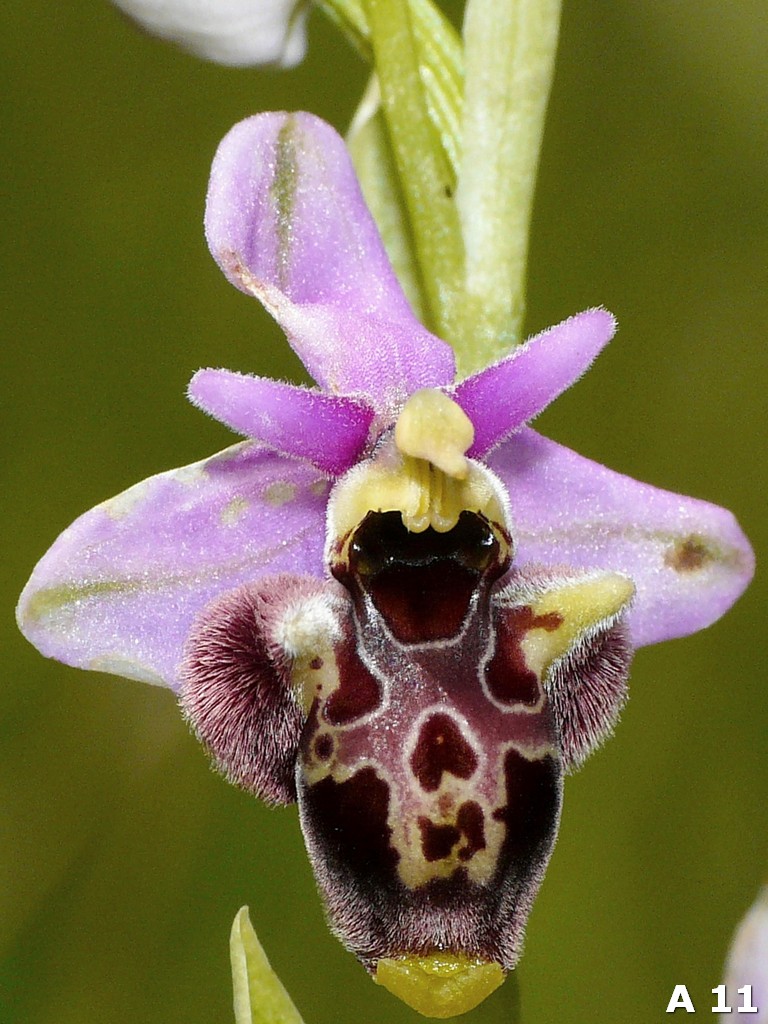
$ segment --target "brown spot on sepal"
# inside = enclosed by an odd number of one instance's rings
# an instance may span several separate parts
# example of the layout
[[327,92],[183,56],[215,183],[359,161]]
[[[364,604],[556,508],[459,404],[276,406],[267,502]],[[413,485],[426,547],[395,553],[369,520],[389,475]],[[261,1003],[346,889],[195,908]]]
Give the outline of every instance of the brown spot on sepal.
[[716,557],[702,537],[692,535],[674,544],[664,557],[665,564],[670,568],[679,573],[688,573],[698,571],[702,569]]

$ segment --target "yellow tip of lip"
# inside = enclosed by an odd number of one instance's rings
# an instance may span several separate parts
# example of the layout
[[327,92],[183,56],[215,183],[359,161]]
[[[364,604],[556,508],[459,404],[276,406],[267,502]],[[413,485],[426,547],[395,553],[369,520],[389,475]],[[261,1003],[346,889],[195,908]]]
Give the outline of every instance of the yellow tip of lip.
[[437,952],[427,957],[410,956],[379,959],[374,980],[423,1016],[444,1019],[468,1012],[485,1000],[504,980],[504,974],[499,964],[454,954]]

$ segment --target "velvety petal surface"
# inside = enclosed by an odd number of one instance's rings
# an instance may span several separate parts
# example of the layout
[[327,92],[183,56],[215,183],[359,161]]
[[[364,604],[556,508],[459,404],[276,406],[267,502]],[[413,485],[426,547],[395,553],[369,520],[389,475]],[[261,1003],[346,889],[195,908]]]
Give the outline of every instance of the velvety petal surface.
[[192,402],[236,431],[290,456],[305,459],[329,474],[338,475],[353,465],[365,445],[374,413],[370,406],[353,399],[328,394],[268,379],[215,369],[205,369],[197,372],[190,383],[188,393]]
[[292,571],[323,577],[324,517],[329,481],[311,466],[259,449],[246,441],[201,462],[149,478],[81,516],[58,539],[36,567],[20,599],[17,615],[22,632],[43,654],[74,666],[108,672],[176,688],[183,644],[198,613],[217,595],[269,573]]
[[472,457],[480,458],[497,443],[539,413],[583,374],[602,349],[612,338],[616,329],[615,318],[604,309],[595,308],[574,316],[530,339],[509,356],[459,383],[452,394],[475,425],[475,440],[468,454]]
[[638,591],[629,615],[632,642],[638,646],[688,634],[713,623],[735,602],[751,579],[755,561],[749,544],[732,514],[725,509],[641,483],[612,471],[527,429],[523,428],[493,451],[487,462],[508,487],[517,547],[516,564],[536,563],[611,570],[631,576]]
[[174,43],[203,58],[226,65],[242,66],[272,64],[288,68],[303,60],[306,48],[305,25],[308,4],[303,0],[113,0],[116,6],[151,33]]
[[242,290],[257,297],[284,328],[291,343],[315,380],[328,391],[362,394],[385,408],[418,388],[448,385],[454,378],[454,358],[449,346],[424,329],[414,316],[391,267],[374,222],[364,202],[344,141],[332,128],[311,114],[266,113],[249,118],[234,127],[222,141],[213,163],[206,214],[206,230],[210,249],[229,280]]

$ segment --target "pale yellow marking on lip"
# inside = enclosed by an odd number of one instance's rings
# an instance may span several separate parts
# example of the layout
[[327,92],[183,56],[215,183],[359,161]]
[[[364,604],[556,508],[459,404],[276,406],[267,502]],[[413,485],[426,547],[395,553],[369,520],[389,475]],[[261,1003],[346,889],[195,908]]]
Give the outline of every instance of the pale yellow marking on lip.
[[437,951],[427,956],[408,956],[379,959],[374,980],[422,1015],[433,1018],[444,1019],[465,1013],[477,1006],[503,983],[505,975],[498,963],[471,958],[464,955]]
[[521,645],[527,666],[541,679],[554,661],[565,654],[582,633],[617,614],[627,605],[634,593],[634,584],[626,577],[620,574],[606,573],[581,582],[564,585],[546,593],[531,603],[535,616],[558,615],[563,620],[555,629],[548,629],[535,626],[526,633]]
[[[502,770],[497,774],[494,767],[498,755],[492,750],[484,749],[479,735],[474,733],[466,720],[455,719],[457,725],[477,756],[477,768],[468,780],[443,771],[437,790],[428,792],[422,788],[412,770],[410,762],[423,725],[432,711],[428,709],[414,721],[403,744],[402,771],[408,781],[397,788],[401,798],[397,809],[390,808],[388,823],[392,830],[392,844],[401,855],[396,868],[399,878],[407,888],[415,890],[433,880],[450,878],[458,869],[464,869],[471,881],[482,886],[488,883],[497,867],[501,847],[506,835],[504,824],[493,817],[493,810],[505,801],[506,777]],[[426,818],[434,827],[449,826],[457,829],[460,834],[446,856],[427,861],[419,818]],[[470,858],[466,860],[459,855],[470,843],[470,835],[458,828],[458,816],[463,804],[476,803],[482,813],[484,846],[474,850]]]

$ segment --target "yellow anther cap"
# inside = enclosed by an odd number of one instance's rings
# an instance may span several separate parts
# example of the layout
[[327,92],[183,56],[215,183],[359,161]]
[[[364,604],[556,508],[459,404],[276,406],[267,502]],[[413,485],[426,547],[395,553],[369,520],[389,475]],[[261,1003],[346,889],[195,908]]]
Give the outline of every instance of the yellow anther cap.
[[425,460],[453,478],[464,479],[467,474],[467,463],[464,456],[474,440],[474,429],[470,420],[458,404],[442,392],[432,389],[422,389],[411,395],[402,410],[395,427],[395,444],[402,454]]

